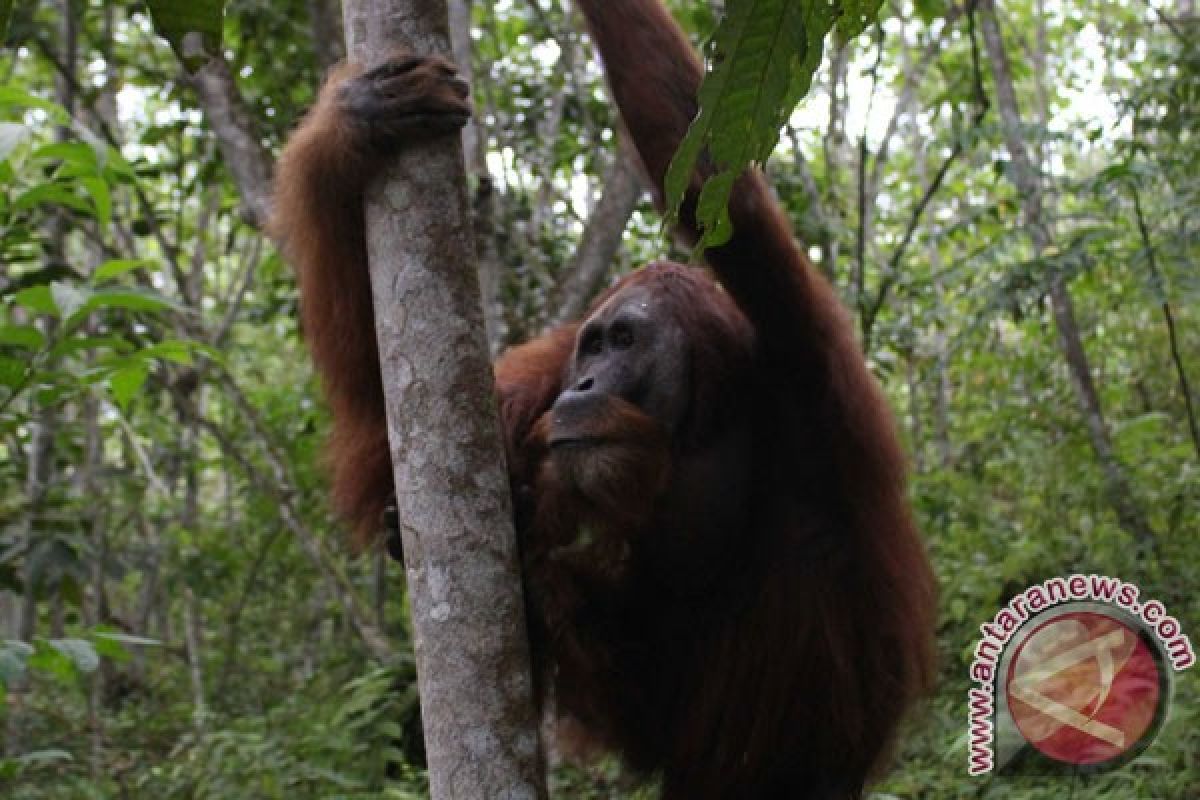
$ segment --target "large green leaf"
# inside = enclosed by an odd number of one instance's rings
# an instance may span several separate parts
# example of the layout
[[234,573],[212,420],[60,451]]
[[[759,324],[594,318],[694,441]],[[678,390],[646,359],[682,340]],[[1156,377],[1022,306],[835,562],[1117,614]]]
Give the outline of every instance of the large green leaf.
[[714,167],[699,195],[696,217],[702,232],[699,250],[726,242],[733,231],[726,206],[735,180],[747,166],[764,162],[776,145],[780,129],[795,106],[810,88],[812,77],[821,59],[824,39],[840,16],[839,35],[850,36],[860,33],[878,8],[877,0],[731,0],[713,39],[710,68],[698,92],[699,110],[666,174],[665,185],[670,219],[678,215],[690,179],[705,152]]
[[219,50],[223,24],[223,0],[148,0],[147,4],[157,32],[167,40],[182,62],[190,69],[200,66]]

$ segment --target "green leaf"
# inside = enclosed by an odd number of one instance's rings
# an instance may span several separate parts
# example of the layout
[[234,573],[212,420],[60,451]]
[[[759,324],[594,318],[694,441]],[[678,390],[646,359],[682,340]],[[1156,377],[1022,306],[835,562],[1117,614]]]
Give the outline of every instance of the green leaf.
[[101,639],[123,644],[143,646],[162,646],[161,640],[122,633],[117,631],[98,631],[94,634],[94,638]]
[[737,175],[731,171],[724,171],[708,180],[702,188],[697,203],[696,218],[708,221],[704,235],[705,245],[709,247],[716,247],[728,241],[732,236],[733,228],[728,211],[728,201]]
[[0,161],[6,160],[12,152],[29,134],[28,128],[22,124],[10,122],[0,122]]
[[0,42],[2,42],[7,33],[9,21],[11,16],[12,8],[12,0],[0,0]]
[[10,388],[14,388],[20,385],[26,373],[26,363],[18,359],[0,356],[0,384]]
[[39,147],[32,152],[30,158],[37,161],[58,162],[75,167],[87,174],[93,174],[97,172],[98,164],[95,151],[85,143],[73,141],[69,142],[56,142]]
[[920,19],[928,25],[938,18],[945,16],[947,9],[947,0],[915,0],[915,9]]
[[57,315],[58,310],[48,285],[36,285],[20,290],[14,294],[14,301],[19,305],[36,313]]
[[143,363],[136,363],[111,373],[108,380],[109,388],[119,408],[123,411],[127,411],[130,402],[139,392],[145,383],[148,373],[147,366]]
[[156,293],[145,290],[121,289],[98,289],[91,292],[90,296],[79,313],[84,313],[103,308],[112,308],[139,311],[155,312],[171,308],[180,308],[172,300]]
[[12,208],[17,211],[26,210],[43,203],[63,206],[90,216],[94,214],[94,206],[69,188],[59,183],[48,183],[36,186],[24,192],[13,201]]
[[840,41],[845,42],[861,34],[877,16],[882,0],[845,0],[841,4],[841,14],[837,22],[837,33]]
[[29,669],[48,674],[65,681],[71,681],[75,676],[75,667],[71,658],[50,644],[48,640],[38,639],[35,650],[29,657],[27,663]]
[[143,268],[154,270],[156,266],[155,262],[147,259],[118,259],[105,262],[95,269],[91,277],[92,284],[98,284],[135,270]]
[[58,104],[12,86],[1,86],[0,91],[0,107],[37,108],[45,112],[51,117],[51,121],[60,124],[70,124],[71,116]]
[[119,631],[102,628],[97,628],[92,632],[90,640],[100,656],[119,662],[128,661],[131,656],[128,646],[160,646],[162,641],[123,633]]
[[49,355],[51,360],[85,351],[111,350],[117,353],[128,353],[133,349],[133,345],[127,340],[118,336],[81,336],[75,335],[63,339],[50,350]]
[[714,35],[711,68],[698,93],[700,109],[669,167],[665,180],[669,220],[678,216],[687,188],[705,149],[714,166],[699,196],[696,216],[702,235],[697,250],[724,243],[732,233],[727,207],[735,179],[751,164],[764,162],[775,147],[780,129],[797,102],[809,89],[813,73],[820,61],[824,39],[831,28],[840,7],[825,0],[729,0],[725,16]]
[[112,203],[108,184],[104,179],[98,176],[87,176],[80,178],[80,183],[87,191],[92,200],[95,216],[103,233],[110,223]]
[[223,24],[223,0],[146,0],[156,31],[167,40],[181,61],[190,70],[200,66],[219,51]]
[[184,365],[192,365],[195,343],[179,340],[166,340],[142,350],[136,355],[145,359],[158,359]]
[[21,347],[27,349],[37,349],[43,346],[45,342],[45,337],[34,325],[14,325],[0,326],[0,345],[7,345]]

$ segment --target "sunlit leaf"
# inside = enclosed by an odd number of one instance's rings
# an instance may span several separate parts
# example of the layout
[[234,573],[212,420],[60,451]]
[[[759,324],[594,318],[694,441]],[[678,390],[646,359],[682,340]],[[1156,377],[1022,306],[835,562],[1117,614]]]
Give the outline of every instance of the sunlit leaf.
[[102,231],[108,227],[111,219],[112,202],[107,182],[99,176],[87,176],[80,179],[81,185],[86,189],[92,200],[96,218]]
[[43,346],[45,339],[44,335],[33,325],[0,325],[0,345],[8,345],[31,349],[37,349]]
[[93,205],[66,186],[56,183],[48,183],[36,186],[24,192],[15,199],[12,206],[14,210],[26,210],[44,203],[46,204],[63,206],[87,215],[92,216],[95,210]]
[[14,301],[19,305],[29,310],[37,313],[57,315],[58,308],[54,301],[49,285],[37,285],[28,287],[19,291],[14,294]]
[[159,359],[179,364],[190,365],[193,361],[193,353],[195,346],[189,342],[178,340],[164,340],[164,341],[144,349],[138,353],[139,357],[147,359]]
[[162,646],[162,640],[128,634],[117,631],[97,631],[94,635],[95,638],[111,641],[123,644],[142,646]]
[[122,289],[97,289],[93,291],[80,311],[87,312],[102,309],[122,309],[136,311],[154,312],[172,308],[179,308],[178,304],[168,298],[156,293],[146,290]]
[[145,383],[148,373],[147,366],[143,363],[136,363],[127,367],[117,370],[110,374],[108,381],[110,390],[116,403],[123,411],[128,409],[129,404],[138,394]]
[[144,268],[154,270],[156,263],[147,259],[116,259],[105,262],[95,269],[91,277],[91,283],[98,284],[135,270]]

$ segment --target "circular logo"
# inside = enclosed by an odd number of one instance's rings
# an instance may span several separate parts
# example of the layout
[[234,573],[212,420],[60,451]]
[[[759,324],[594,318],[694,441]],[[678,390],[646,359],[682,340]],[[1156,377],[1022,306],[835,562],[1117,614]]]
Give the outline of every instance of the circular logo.
[[1153,738],[1165,699],[1165,672],[1157,649],[1140,631],[1107,613],[1089,610],[1063,612],[1037,626],[1020,644],[1009,663],[1005,686],[1011,717],[1024,739],[1046,756],[1058,762],[1080,766],[1098,766],[1136,753]]

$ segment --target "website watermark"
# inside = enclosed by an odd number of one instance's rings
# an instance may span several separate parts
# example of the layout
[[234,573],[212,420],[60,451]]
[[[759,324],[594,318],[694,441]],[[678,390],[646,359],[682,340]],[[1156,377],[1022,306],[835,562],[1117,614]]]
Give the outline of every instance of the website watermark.
[[1172,673],[1192,667],[1196,659],[1190,639],[1160,601],[1141,598],[1140,587],[1112,576],[1078,574],[1045,580],[1016,595],[984,625],[969,668],[972,685],[968,691],[968,774],[975,776],[1023,765],[1045,769],[1107,769],[1127,762],[1148,746],[1161,726],[1169,699]]

